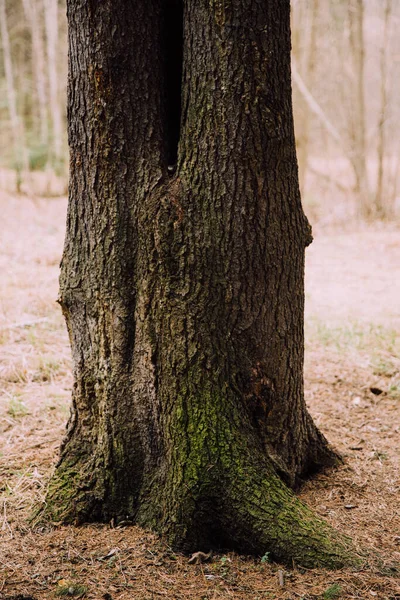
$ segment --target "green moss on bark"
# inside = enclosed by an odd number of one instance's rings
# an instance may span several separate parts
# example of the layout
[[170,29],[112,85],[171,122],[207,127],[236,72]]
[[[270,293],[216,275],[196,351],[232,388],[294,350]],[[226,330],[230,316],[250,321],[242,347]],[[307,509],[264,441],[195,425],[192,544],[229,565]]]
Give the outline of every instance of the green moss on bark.
[[199,377],[193,372],[185,394],[176,398],[175,409],[171,416],[171,452],[160,494],[154,489],[143,511],[139,511],[139,522],[165,535],[170,544],[187,552],[227,547],[246,553],[261,555],[268,551],[273,558],[291,565],[297,564],[310,568],[315,567],[338,568],[348,565],[359,566],[362,561],[350,539],[336,531],[301,502],[276,474],[270,461],[255,443],[236,411],[231,392],[227,390],[222,394],[212,390],[212,385],[206,385],[202,394],[198,392]]
[[79,476],[75,468],[67,468],[62,470],[57,469],[51,478],[48,487],[44,506],[39,506],[32,517],[32,521],[42,520],[46,520],[54,522],[62,522],[67,523],[76,521],[77,517],[76,511],[73,507],[76,505],[79,486]]

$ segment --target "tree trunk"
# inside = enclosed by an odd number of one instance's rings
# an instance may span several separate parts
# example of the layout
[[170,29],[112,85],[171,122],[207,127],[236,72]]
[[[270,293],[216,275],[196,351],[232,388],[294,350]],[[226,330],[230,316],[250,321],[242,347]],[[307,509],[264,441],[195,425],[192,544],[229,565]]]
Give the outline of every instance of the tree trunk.
[[346,540],[313,515],[289,490],[311,473],[338,460],[306,411],[303,394],[303,286],[304,250],[312,237],[300,203],[291,103],[289,1],[186,0],[184,12],[178,0],[80,2],[69,0],[69,137],[71,153],[70,197],[66,240],[62,266],[60,300],[70,333],[75,373],[72,414],[54,478],[49,488],[47,509],[53,518],[71,521],[127,519],[165,534],[174,546],[188,551],[225,546],[309,565],[339,566],[352,559]]

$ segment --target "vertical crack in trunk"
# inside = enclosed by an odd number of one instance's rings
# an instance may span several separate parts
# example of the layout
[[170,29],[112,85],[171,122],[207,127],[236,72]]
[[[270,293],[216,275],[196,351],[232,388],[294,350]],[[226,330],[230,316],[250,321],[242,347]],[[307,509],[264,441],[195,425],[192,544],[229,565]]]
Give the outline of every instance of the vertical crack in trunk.
[[163,27],[164,65],[164,86],[165,126],[166,148],[166,157],[169,173],[173,175],[177,162],[178,147],[180,135],[182,70],[183,56],[183,0],[166,0],[164,4]]

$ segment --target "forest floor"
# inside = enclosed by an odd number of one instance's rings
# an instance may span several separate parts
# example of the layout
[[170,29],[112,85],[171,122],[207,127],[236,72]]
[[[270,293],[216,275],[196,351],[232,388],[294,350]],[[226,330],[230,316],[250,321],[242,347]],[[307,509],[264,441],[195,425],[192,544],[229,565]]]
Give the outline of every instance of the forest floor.
[[390,567],[400,563],[400,489],[399,468],[400,402],[400,229],[389,225],[377,227],[355,226],[316,228],[314,244],[307,250],[306,323],[306,397],[311,412],[320,428],[345,458],[344,465],[305,484],[300,495],[315,511],[362,546],[378,551],[382,559],[381,565],[358,570],[346,569],[334,572],[283,567],[268,561],[268,556],[253,558],[229,553],[214,555],[209,563],[190,564],[187,557],[175,553],[155,536],[136,527],[112,528],[108,525],[93,525],[76,528],[56,525],[31,529],[27,519],[34,505],[43,500],[68,415],[72,379],[68,339],[57,302],[58,268],[62,248],[66,206],[65,199],[36,199],[0,193],[0,275],[0,600],[41,600],[64,596],[111,600],[200,599],[368,599],[389,600],[400,599],[399,582]]

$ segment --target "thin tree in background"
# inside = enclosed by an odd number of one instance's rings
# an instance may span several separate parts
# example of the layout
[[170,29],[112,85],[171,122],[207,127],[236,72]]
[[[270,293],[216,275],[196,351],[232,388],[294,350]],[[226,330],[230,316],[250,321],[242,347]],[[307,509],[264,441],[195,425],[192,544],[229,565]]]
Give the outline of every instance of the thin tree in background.
[[14,155],[14,162],[17,178],[17,191],[20,191],[22,180],[22,171],[28,168],[26,151],[24,141],[22,122],[19,116],[17,108],[17,99],[15,86],[10,42],[7,23],[7,18],[5,0],[0,0],[0,31],[2,43],[7,93],[9,115],[13,139]]
[[[303,54],[305,58],[302,65],[302,77],[309,89],[312,89],[316,63],[316,43],[318,10],[318,0],[312,0],[310,7],[306,13],[309,20],[309,24],[308,28],[301,27],[302,42],[305,48]],[[306,100],[302,103],[301,113],[302,117],[298,129],[297,142],[300,188],[303,194],[309,156],[310,142],[310,126],[311,112],[309,104]],[[303,40],[303,33],[308,31],[308,35]]]
[[24,9],[25,16],[28,22],[31,35],[33,56],[32,64],[36,88],[38,102],[40,142],[43,147],[47,148],[49,142],[48,119],[48,102],[46,88],[45,53],[42,33],[43,13],[43,5],[41,0],[22,0]]
[[[384,193],[385,165],[386,137],[386,126],[388,102],[388,89],[387,76],[388,54],[390,16],[392,8],[392,4],[391,0],[385,0],[384,17],[383,38],[380,53],[380,112],[378,126],[378,134],[377,155],[378,159],[377,178],[375,201],[375,215],[382,218],[389,216],[391,212],[391,203],[389,197],[385,198]],[[389,168],[386,175],[387,180],[389,173]],[[385,190],[389,193],[388,189]]]
[[360,212],[365,217],[370,217],[372,212],[372,202],[368,175],[367,162],[366,129],[365,86],[365,58],[364,35],[364,0],[352,0],[348,6],[351,57],[353,65],[353,104],[350,115],[349,129],[351,149],[350,158],[355,173],[355,192],[358,199]]
[[[389,76],[389,65],[393,74],[396,68],[392,61],[399,55],[399,45],[389,33],[396,27],[400,17],[399,4],[391,1],[355,0],[348,2],[328,2],[315,5],[314,0],[293,3],[294,45],[293,73],[295,98],[296,130],[299,134],[298,145],[299,169],[304,190],[312,196],[315,190],[307,189],[312,177],[304,183],[305,174],[316,175],[319,194],[323,180],[333,184],[328,196],[343,194],[343,206],[347,203],[349,210],[356,205],[358,215],[364,218],[387,218],[396,214],[396,201],[399,172],[398,152],[394,151],[398,122],[398,104],[394,95],[390,95],[390,88],[398,75]],[[315,31],[315,56],[319,57],[312,66],[318,73],[311,87],[307,78],[310,44],[309,25],[318,8],[318,22]],[[308,123],[307,149],[304,153],[303,132]],[[382,19],[382,40],[377,37],[379,19]],[[312,112],[316,118],[311,121],[307,118]],[[326,136],[326,143],[322,142],[322,136]],[[374,171],[372,164],[378,165]]]
[[47,45],[47,57],[50,109],[52,128],[51,162],[56,169],[58,169],[63,159],[63,122],[61,108],[59,98],[59,79],[57,65],[58,25],[58,0],[44,0],[45,12],[45,22]]

